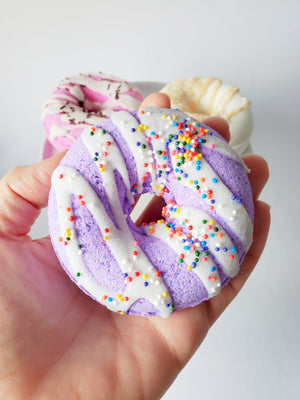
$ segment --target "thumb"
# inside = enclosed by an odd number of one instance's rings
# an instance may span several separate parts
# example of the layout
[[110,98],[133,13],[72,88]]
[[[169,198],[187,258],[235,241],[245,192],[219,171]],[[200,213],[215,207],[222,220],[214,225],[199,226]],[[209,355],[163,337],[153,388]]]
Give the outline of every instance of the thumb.
[[13,237],[26,235],[30,230],[34,222],[40,213],[40,209],[46,206],[51,183],[51,175],[65,154],[64,152],[35,164],[27,166],[20,166],[12,168],[0,181],[0,235]]

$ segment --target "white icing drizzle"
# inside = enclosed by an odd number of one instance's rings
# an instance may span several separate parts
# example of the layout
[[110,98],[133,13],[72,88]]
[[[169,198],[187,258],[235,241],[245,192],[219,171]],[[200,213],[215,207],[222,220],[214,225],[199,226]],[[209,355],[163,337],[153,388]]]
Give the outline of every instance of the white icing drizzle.
[[[135,118],[129,113],[124,111],[120,111],[113,114],[111,120],[118,129],[119,129],[127,143],[134,157],[137,173],[138,174],[137,193],[141,193],[143,190],[143,181],[142,179],[148,177],[145,174],[145,170],[151,175],[152,181],[155,181],[155,170],[153,169],[153,165],[154,161],[152,151],[149,145],[143,132],[144,130],[144,126],[140,126]],[[141,146],[145,146],[143,151]],[[139,144],[137,147],[137,142]],[[145,168],[145,163],[147,165]]]
[[[82,287],[94,298],[98,301],[105,304],[109,309],[122,313],[127,312],[133,303],[142,298],[149,300],[160,312],[162,317],[168,318],[172,312],[171,299],[170,295],[160,276],[156,275],[157,271],[152,265],[147,257],[137,245],[126,223],[126,216],[119,212],[118,219],[119,230],[109,217],[95,192],[82,175],[72,168],[67,166],[59,166],[55,171],[52,178],[52,183],[57,196],[58,212],[58,221],[62,238],[68,235],[69,240],[63,243],[69,262],[68,268],[72,277],[77,276],[77,284]],[[80,249],[75,227],[75,218],[72,214],[71,195],[81,196],[84,203],[83,207],[87,207],[93,216],[102,233],[108,230],[106,243],[119,265],[122,271],[126,276],[124,277],[126,284],[124,291],[116,292],[102,287],[87,268],[83,256],[84,248]],[[134,251],[138,251],[136,256],[130,256]]]
[[[215,266],[215,264],[210,255],[203,257],[202,255],[194,268],[190,267],[193,263],[195,257],[193,252],[187,251],[185,255],[184,261],[192,272],[196,274],[200,279],[204,285],[207,291],[209,297],[212,297],[219,293],[221,289],[221,284],[220,277],[218,271]],[[180,238],[175,236],[170,239],[168,232],[165,228],[165,224],[157,224],[151,234],[152,236],[157,238],[161,240],[167,244],[177,253],[182,246],[182,235]],[[144,231],[149,235],[150,230],[148,226],[143,227]],[[178,259],[180,256],[178,253]]]
[[[171,218],[175,219],[182,225],[192,224],[193,228],[192,233],[192,240],[197,240],[200,245],[202,241],[202,246],[207,247],[209,251],[214,257],[226,275],[233,278],[239,271],[239,262],[238,257],[236,254],[236,250],[229,236],[220,226],[215,220],[202,210],[189,207],[176,207],[178,213],[171,211],[169,206],[168,210]],[[205,225],[202,221],[206,221]],[[183,222],[186,220],[190,222]],[[213,229],[217,229],[217,232]]]

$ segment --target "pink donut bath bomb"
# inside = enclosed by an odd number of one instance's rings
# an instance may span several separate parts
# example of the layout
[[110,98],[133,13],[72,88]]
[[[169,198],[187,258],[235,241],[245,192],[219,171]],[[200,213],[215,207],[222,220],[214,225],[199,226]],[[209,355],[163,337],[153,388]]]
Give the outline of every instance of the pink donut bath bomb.
[[85,127],[97,125],[105,119],[110,117],[114,111],[129,111],[136,110],[140,105],[143,99],[143,95],[136,86],[120,78],[100,73],[93,73],[89,74],[79,74],[63,80],[47,100],[43,106],[42,115],[42,121],[47,137],[43,153],[43,159],[71,147],[73,143],[77,140]]
[[[160,315],[166,319],[176,310],[194,306],[218,294],[223,286],[238,273],[242,261],[252,242],[254,212],[252,194],[245,166],[241,158],[218,133],[178,110],[147,107],[139,111],[131,112],[117,112],[96,127],[88,127],[69,151],[53,174],[48,208],[51,239],[56,253],[63,267],[71,279],[87,294],[111,310],[123,314],[132,314],[146,316]],[[138,227],[131,221],[130,214],[135,199],[143,193],[151,193],[164,198],[166,204],[160,220]]]

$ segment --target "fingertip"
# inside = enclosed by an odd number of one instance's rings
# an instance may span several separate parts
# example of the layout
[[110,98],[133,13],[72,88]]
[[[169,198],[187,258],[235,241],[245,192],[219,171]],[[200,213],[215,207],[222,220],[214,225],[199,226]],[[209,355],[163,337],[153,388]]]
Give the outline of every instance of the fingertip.
[[253,154],[248,154],[243,157],[243,160],[248,168],[249,168],[250,172],[248,176],[252,187],[253,195],[254,199],[258,198],[260,194],[268,180],[269,176],[269,168],[267,163],[265,159],[259,155]]
[[211,117],[207,118],[202,122],[206,125],[216,131],[228,142],[230,141],[230,131],[228,122],[227,122],[224,118],[216,116]]
[[171,106],[170,99],[168,95],[164,93],[153,93],[145,98],[142,103],[140,107],[140,108],[145,107],[153,107],[166,108],[170,108]]

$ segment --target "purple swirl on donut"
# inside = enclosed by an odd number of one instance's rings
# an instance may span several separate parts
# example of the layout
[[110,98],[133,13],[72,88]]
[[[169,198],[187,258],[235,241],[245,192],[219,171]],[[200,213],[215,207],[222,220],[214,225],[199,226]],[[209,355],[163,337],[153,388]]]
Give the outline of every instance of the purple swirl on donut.
[[[178,110],[147,107],[138,112],[117,112],[96,127],[86,128],[79,139],[69,151],[53,174],[49,202],[49,222],[51,239],[56,253],[63,267],[72,280],[87,294],[111,310],[123,314],[133,314],[145,316],[160,315],[166,319],[176,310],[196,305],[218,294],[223,286],[238,273],[242,261],[252,242],[253,224],[253,206],[252,193],[245,166],[237,153],[214,131]],[[135,199],[143,193],[151,193],[164,198],[166,205],[162,211],[162,218],[139,228],[131,221],[130,214]]]

